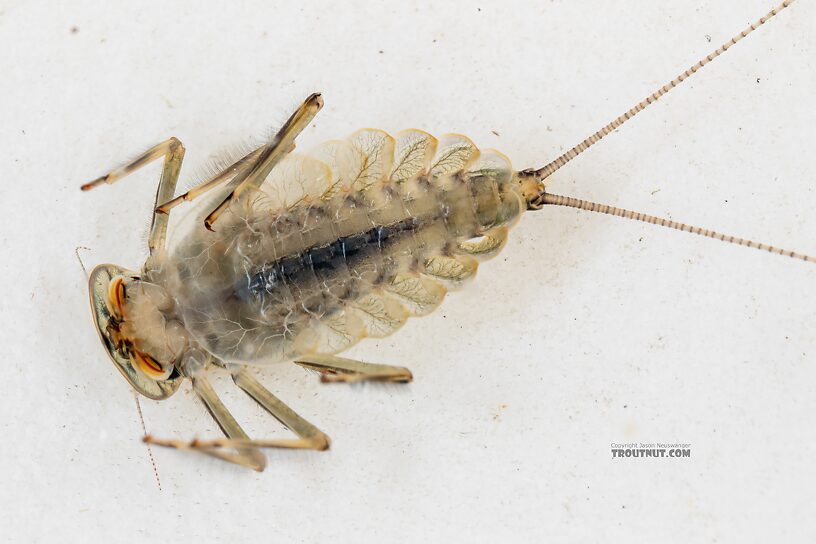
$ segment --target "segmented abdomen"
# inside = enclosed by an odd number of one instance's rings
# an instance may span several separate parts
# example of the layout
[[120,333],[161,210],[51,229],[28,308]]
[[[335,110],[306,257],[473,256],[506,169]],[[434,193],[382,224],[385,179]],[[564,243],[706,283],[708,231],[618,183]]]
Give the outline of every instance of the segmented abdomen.
[[514,224],[524,208],[509,161],[496,151],[480,152],[469,139],[458,135],[443,136],[439,141],[422,131],[404,131],[394,138],[378,130],[362,130],[343,141],[328,142],[307,156],[291,155],[275,168],[258,193],[239,201],[217,222],[215,234],[199,228],[172,257],[175,290],[188,329],[215,355],[225,360],[264,362],[289,360],[305,353],[338,353],[366,336],[383,337],[397,330],[408,317],[430,313],[442,300],[446,292],[474,275],[478,262],[496,254],[505,244],[508,228]]

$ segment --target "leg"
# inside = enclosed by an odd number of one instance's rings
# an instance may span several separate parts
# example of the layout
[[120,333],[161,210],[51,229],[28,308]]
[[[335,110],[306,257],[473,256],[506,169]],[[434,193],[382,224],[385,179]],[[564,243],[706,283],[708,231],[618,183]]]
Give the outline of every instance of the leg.
[[[164,162],[162,172],[156,196],[156,204],[170,199],[174,194],[185,150],[179,139],[172,137],[167,140],[151,148],[130,163],[88,183],[84,184],[81,189],[86,191],[103,184],[111,184],[125,176],[159,158],[164,157]],[[157,250],[163,248],[165,241],[168,220],[167,216],[154,212],[148,242],[151,255]]]
[[407,368],[394,366],[367,363],[329,355],[311,355],[298,358],[295,363],[303,367],[321,372],[321,381],[325,383],[342,382],[350,383],[362,381],[377,381],[401,383],[410,383],[413,378],[412,373]]
[[[161,440],[148,435],[144,437],[145,442],[162,446],[185,450],[199,451],[208,455],[258,471],[263,471],[266,465],[265,456],[255,447],[248,443],[250,439],[221,401],[208,381],[203,377],[192,377],[193,388],[219,426],[227,437],[232,441],[241,442],[239,446],[231,443],[225,445],[223,440],[202,441],[196,440],[186,442],[177,440]],[[228,451],[234,445],[235,451]]]
[[173,208],[185,201],[190,201],[198,197],[212,189],[234,178],[239,175],[256,161],[264,147],[262,146],[241,158],[221,172],[203,182],[181,195],[168,201],[164,202],[156,208],[156,212],[167,214]]
[[323,432],[300,416],[266,389],[258,380],[253,377],[247,369],[243,367],[233,374],[233,380],[237,385],[281,423],[298,435],[310,449],[325,450],[329,448],[329,438]]
[[227,196],[208,216],[205,220],[205,227],[212,230],[212,226],[223,211],[229,206],[230,202],[239,197],[245,191],[259,188],[273,168],[289,153],[294,149],[294,140],[308,125],[323,105],[323,101],[319,93],[315,93],[309,96],[278,132],[270,143],[262,147],[258,156],[252,163],[252,167],[237,174],[233,180],[235,187]]
[[297,434],[299,439],[280,439],[258,440],[250,439],[220,400],[207,380],[201,376],[192,378],[194,389],[227,437],[226,439],[184,441],[158,439],[148,435],[143,439],[148,443],[182,450],[197,451],[222,460],[259,471],[263,471],[266,465],[266,460],[259,448],[305,449],[326,450],[329,446],[329,439],[325,434],[298,415],[261,385],[247,370],[241,369],[232,375],[236,384],[277,419]]

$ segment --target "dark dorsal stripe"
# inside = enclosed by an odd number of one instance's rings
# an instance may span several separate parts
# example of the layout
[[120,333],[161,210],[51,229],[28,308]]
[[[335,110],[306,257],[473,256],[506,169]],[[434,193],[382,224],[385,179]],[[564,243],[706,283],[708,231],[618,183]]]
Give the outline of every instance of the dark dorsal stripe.
[[339,238],[328,244],[310,248],[298,254],[288,256],[273,262],[265,264],[250,277],[248,284],[244,284],[248,294],[255,295],[273,291],[281,281],[286,282],[308,268],[315,270],[334,267],[333,260],[340,258],[347,260],[364,250],[372,247],[383,248],[389,239],[399,234],[414,230],[421,222],[417,219],[412,217],[401,221],[387,225],[374,227],[366,231],[356,234]]

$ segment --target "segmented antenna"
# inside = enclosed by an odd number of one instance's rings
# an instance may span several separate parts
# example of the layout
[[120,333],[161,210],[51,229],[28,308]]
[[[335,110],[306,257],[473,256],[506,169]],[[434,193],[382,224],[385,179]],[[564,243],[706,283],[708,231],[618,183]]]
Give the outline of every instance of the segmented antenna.
[[543,167],[532,172],[538,180],[542,181],[583,152],[660,98],[738,42],[744,38],[791,4],[795,0],[785,0],[778,6],[771,10],[764,16],[704,58],[620,116],[578,144],[562,155]]
[[606,214],[635,220],[695,234],[767,252],[781,255],[808,262],[816,262],[815,258],[804,254],[733,236],[663,218],[584,200],[544,192],[540,200],[541,204],[554,205],[575,208],[588,211]]
[[84,246],[77,246],[75,249],[75,255],[80,265],[86,280],[87,281],[89,277],[87,270],[78,251],[82,250],[91,251],[91,248]]
[[[158,469],[149,442],[147,445],[148,456],[151,463],[155,478],[159,491],[163,490],[162,489],[160,481]],[[133,391],[138,414],[143,432],[143,437],[148,436],[138,393]]]
[[[158,488],[161,492],[162,489],[159,477],[158,469],[149,443],[147,446],[148,451],[148,455],[154,474]],[[136,404],[138,416],[143,430],[143,436],[147,435],[146,427],[143,414],[140,403],[138,393],[134,392],[134,396]],[[75,255],[78,260],[87,281],[89,276],[79,253],[80,249],[89,251],[92,249],[85,246],[77,246],[75,249]]]

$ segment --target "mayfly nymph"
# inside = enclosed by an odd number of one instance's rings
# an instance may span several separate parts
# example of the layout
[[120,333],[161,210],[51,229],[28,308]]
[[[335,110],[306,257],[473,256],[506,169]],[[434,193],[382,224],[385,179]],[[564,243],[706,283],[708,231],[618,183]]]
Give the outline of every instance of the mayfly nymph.
[[[808,260],[806,256],[662,219],[551,194],[545,190],[545,180],[555,171],[733,45],[791,3],[787,1],[665,86],[544,168],[516,171],[506,156],[495,150],[480,150],[465,135],[449,134],[436,138],[418,129],[391,134],[363,128],[344,140],[329,141],[306,154],[294,153],[295,139],[324,105],[320,94],[310,95],[271,140],[181,196],[174,196],[185,149],[175,137],[154,146],[131,163],[83,186],[83,190],[114,182],[155,159],[164,159],[149,238],[149,257],[138,273],[108,264],[97,266],[90,275],[91,306],[100,337],[111,359],[138,393],[159,400],[172,395],[187,378],[228,439],[201,441],[145,439],[151,443],[199,451],[261,471],[266,463],[259,447],[327,449],[329,438],[270,393],[247,371],[247,366],[291,362],[319,371],[327,381],[372,380],[406,382],[413,379],[408,369],[341,358],[336,355],[366,337],[384,337],[394,332],[410,317],[432,313],[448,292],[474,276],[479,263],[496,255],[506,243],[508,232],[525,211],[560,205],[619,215]],[[298,439],[251,440],[221,402],[205,376],[211,366],[226,367],[237,385],[296,434]],[[167,241],[168,213],[179,204],[198,199]]]

